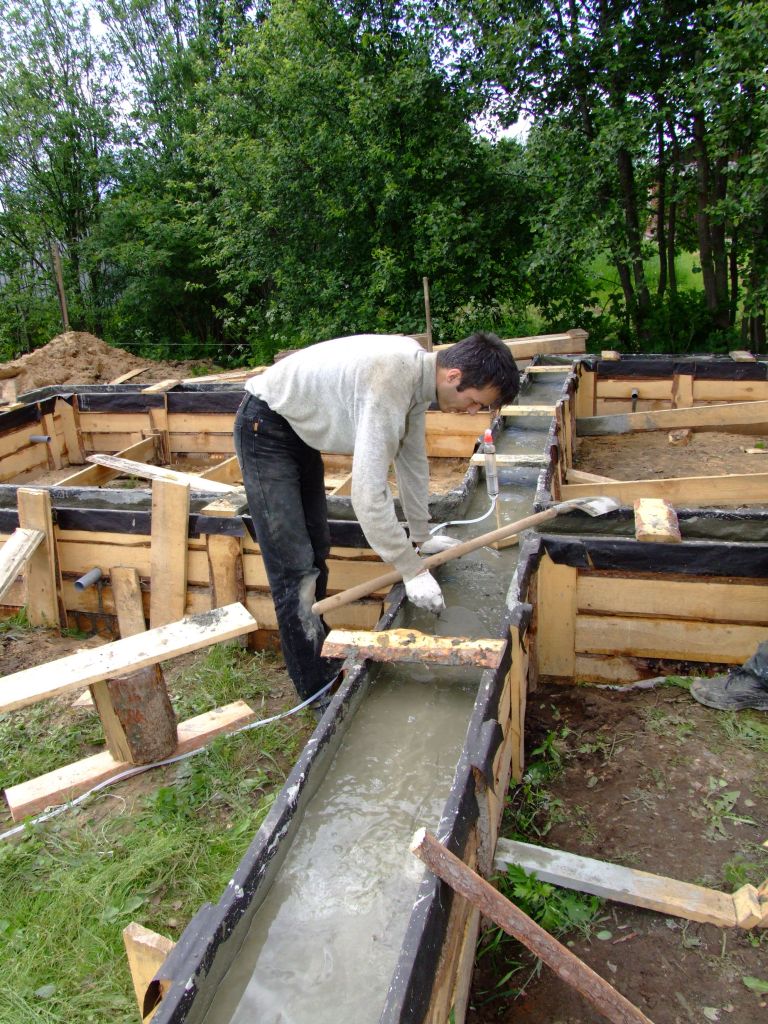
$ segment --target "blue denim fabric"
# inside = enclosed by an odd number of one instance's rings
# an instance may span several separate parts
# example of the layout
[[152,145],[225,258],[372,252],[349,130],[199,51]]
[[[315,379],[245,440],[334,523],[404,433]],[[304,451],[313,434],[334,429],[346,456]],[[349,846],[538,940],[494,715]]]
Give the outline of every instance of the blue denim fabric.
[[263,400],[247,394],[237,413],[234,428],[234,444],[241,468],[250,511],[271,590],[279,628],[283,656],[290,676],[300,697],[305,700],[323,687],[339,670],[341,663],[338,659],[321,658],[320,653],[328,628],[321,617],[311,612],[312,604],[326,595],[328,573],[326,561],[330,548],[322,455],[304,443],[284,418],[270,409]]

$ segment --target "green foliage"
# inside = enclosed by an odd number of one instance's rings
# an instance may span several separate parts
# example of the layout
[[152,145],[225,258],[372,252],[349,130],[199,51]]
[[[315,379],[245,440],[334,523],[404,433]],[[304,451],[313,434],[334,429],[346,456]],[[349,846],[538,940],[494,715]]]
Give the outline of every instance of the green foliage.
[[598,897],[563,889],[537,879],[534,872],[529,873],[517,865],[508,865],[506,874],[496,880],[499,891],[535,921],[552,934],[556,936],[577,931],[586,936],[603,903]]

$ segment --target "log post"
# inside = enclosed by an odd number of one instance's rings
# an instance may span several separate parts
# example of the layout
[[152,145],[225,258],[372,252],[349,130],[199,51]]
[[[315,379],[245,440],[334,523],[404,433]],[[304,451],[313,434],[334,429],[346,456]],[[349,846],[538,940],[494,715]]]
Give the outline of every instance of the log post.
[[[103,725],[108,750],[115,760],[139,764],[148,764],[170,756],[177,747],[177,731],[176,718],[166,689],[162,668],[158,664],[145,667],[127,675],[91,684],[90,690]],[[138,573],[134,568],[116,567],[111,570],[111,583],[122,639],[145,631],[146,627]]]

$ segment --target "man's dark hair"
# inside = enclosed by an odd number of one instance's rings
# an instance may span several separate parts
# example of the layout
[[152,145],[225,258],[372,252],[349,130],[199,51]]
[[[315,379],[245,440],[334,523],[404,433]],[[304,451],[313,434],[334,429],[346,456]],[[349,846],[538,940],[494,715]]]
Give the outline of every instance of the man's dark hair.
[[497,335],[486,332],[477,332],[448,348],[438,350],[437,365],[445,369],[459,368],[462,373],[461,382],[456,391],[460,392],[468,388],[483,389],[487,387],[498,388],[500,404],[509,404],[519,392],[519,372],[510,350]]

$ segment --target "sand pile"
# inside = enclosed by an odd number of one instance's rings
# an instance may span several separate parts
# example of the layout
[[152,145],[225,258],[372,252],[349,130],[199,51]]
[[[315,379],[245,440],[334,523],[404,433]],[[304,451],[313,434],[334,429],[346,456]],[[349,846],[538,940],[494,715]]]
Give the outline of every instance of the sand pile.
[[95,336],[86,332],[69,331],[57,336],[44,346],[0,367],[0,377],[13,380],[19,395],[37,388],[53,385],[108,383],[128,371],[141,368],[143,372],[131,379],[138,384],[147,384],[173,377],[182,378],[191,377],[198,373],[213,373],[220,369],[210,362],[202,360],[192,361],[155,362],[109,345]]

